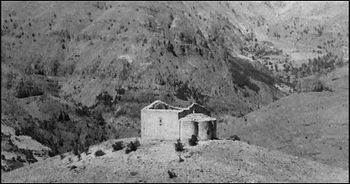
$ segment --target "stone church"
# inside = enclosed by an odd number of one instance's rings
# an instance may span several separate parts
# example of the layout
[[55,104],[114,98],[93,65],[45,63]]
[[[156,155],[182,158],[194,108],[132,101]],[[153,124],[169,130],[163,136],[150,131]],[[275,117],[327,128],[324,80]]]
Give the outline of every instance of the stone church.
[[157,100],[152,103],[141,110],[141,138],[144,140],[178,140],[176,139],[186,140],[193,135],[197,136],[199,140],[208,140],[216,138],[216,119],[210,116],[210,111],[202,106],[195,103],[186,108],[183,108],[171,106],[159,100]]

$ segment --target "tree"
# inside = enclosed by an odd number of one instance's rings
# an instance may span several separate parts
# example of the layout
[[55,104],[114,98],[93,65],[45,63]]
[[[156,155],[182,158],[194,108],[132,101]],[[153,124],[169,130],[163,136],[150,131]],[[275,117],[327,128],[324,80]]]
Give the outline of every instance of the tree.
[[51,71],[52,71],[52,75],[57,76],[58,70],[60,65],[57,59],[53,61]]

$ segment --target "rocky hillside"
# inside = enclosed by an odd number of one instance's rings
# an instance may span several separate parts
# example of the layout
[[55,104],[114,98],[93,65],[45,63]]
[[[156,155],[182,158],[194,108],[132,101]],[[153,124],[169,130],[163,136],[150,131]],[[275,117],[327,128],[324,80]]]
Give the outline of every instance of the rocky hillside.
[[331,88],[331,91],[309,92],[296,93],[280,99],[256,111],[247,114],[241,118],[229,117],[224,118],[218,127],[219,135],[223,137],[237,135],[243,140],[248,141],[253,144],[269,148],[270,149],[279,150],[294,155],[303,157],[336,167],[349,168],[349,101],[349,82],[348,65],[338,69],[331,73],[326,77],[322,77],[321,80],[324,84]]
[[[310,74],[307,68],[314,73],[328,72],[334,69],[333,64],[345,61],[348,35],[347,18],[348,3],[330,3],[308,4],[256,2],[106,2],[1,2],[1,119],[16,131],[18,136],[29,136],[51,149],[49,155],[54,155],[72,150],[84,151],[90,145],[113,138],[140,136],[140,109],[155,100],[159,99],[176,106],[186,106],[194,101],[209,108],[216,116],[229,115],[240,117],[280,98],[291,92],[298,78]],[[292,49],[296,47],[303,51],[321,55],[323,59],[312,60],[307,67],[299,68],[300,63],[306,63],[310,56],[301,61]],[[293,30],[302,37],[286,33]],[[310,30],[301,34],[306,24]],[[295,14],[294,8],[302,12]],[[324,19],[324,14],[330,17]]]
[[193,101],[207,106],[217,113],[227,113],[242,115],[284,95],[274,85],[275,81],[271,74],[260,65],[240,55],[241,48],[252,42],[258,42],[240,26],[236,25],[212,7],[204,4],[197,7],[190,3],[175,2],[6,2],[2,6],[1,19],[2,23],[1,34],[1,79],[2,119],[7,119],[19,135],[27,135],[50,147],[53,155],[67,151],[75,147],[84,147],[110,138],[134,136],[139,135],[139,113],[141,108],[156,99],[160,99],[174,105],[187,105]]
[[[205,4],[196,8],[191,4],[179,2],[175,3],[167,2],[158,3],[100,2],[79,2],[66,4],[61,2],[17,3],[4,3],[2,18],[5,28],[3,32],[2,55],[4,64],[18,69],[28,74],[63,77],[60,96],[89,107],[95,105],[96,97],[104,91],[119,101],[147,103],[154,99],[163,98],[174,103],[192,100],[214,107],[214,103],[220,106],[220,102],[230,102],[230,110],[243,113],[255,108],[260,104],[265,104],[282,95],[273,86],[274,80],[267,74],[262,72],[245,59],[238,56],[240,49],[250,42],[254,42],[254,38],[242,28],[230,22],[227,18]],[[119,89],[124,90],[123,94],[118,93]]]
[[[141,146],[136,151],[126,154],[125,150],[113,151],[111,145],[117,140],[110,140],[102,144],[91,147],[87,155],[83,154],[80,160],[75,156],[70,154],[66,154],[61,157],[57,156],[48,159],[13,171],[8,173],[2,173],[1,178],[2,182],[107,182],[133,182],[137,183],[148,182],[197,182],[265,182],[349,182],[348,171],[337,168],[332,168],[326,165],[298,157],[288,155],[281,152],[272,150],[265,148],[248,144],[244,142],[227,140],[220,140],[199,142],[199,146],[185,146],[185,151],[176,153],[174,147],[174,142],[141,142]],[[95,154],[98,150],[102,150],[103,154]],[[132,139],[124,139],[125,144]]]

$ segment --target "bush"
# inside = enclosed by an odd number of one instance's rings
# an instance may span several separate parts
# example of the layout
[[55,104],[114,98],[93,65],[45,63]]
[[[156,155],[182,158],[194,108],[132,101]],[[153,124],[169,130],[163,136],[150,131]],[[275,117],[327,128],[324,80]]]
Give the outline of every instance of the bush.
[[173,178],[177,177],[177,174],[169,170],[168,171],[169,178]]
[[62,122],[63,121],[69,121],[70,119],[68,113],[67,113],[64,111],[60,111],[58,118],[58,121]]
[[140,142],[137,140],[133,142],[132,141],[127,145],[127,149],[125,151],[126,154],[131,153],[129,152],[135,151],[138,149],[136,148],[140,146]]
[[97,102],[97,104],[101,103],[107,106],[111,106],[112,105],[113,97],[110,95],[109,94],[107,91],[103,91],[103,92],[99,94],[96,98]]
[[184,149],[184,145],[182,144],[180,138],[179,140],[178,138],[177,143],[173,144],[175,145],[175,150],[178,151],[183,151]]
[[123,141],[118,141],[116,142],[112,145],[113,149],[113,151],[118,151],[123,149],[124,148]]
[[237,140],[240,141],[240,138],[236,135],[232,135],[232,137],[231,135],[229,139],[235,141]]
[[67,167],[71,170],[77,169],[76,168],[78,167],[74,165],[70,166]]
[[95,153],[96,158],[97,157],[105,155],[105,153],[101,150],[97,150]]
[[190,146],[194,146],[198,144],[198,140],[197,136],[193,135],[192,136],[189,140],[189,144]]

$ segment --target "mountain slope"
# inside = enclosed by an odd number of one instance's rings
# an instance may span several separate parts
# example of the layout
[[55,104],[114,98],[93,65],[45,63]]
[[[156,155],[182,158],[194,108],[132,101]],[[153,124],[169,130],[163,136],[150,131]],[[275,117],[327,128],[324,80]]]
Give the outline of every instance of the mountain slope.
[[[3,47],[5,57],[10,57],[14,67],[30,70],[32,65],[46,75],[68,76],[62,86],[62,95],[66,96],[87,106],[93,106],[96,98],[104,89],[113,97],[117,94],[116,89],[123,88],[127,89],[126,93],[134,94],[132,88],[139,93],[143,92],[150,95],[169,95],[173,98],[179,98],[186,101],[191,98],[202,103],[212,100],[216,102],[225,101],[231,101],[235,112],[239,109],[246,112],[251,108],[256,108],[257,103],[266,103],[275,96],[282,96],[270,85],[267,93],[261,83],[255,84],[254,80],[266,82],[273,79],[264,73],[254,76],[251,72],[259,72],[247,62],[237,57],[240,48],[246,44],[247,35],[243,34],[242,30],[215,12],[209,15],[203,15],[203,20],[194,8],[185,3],[172,3],[168,2],[156,3],[117,2],[89,3],[74,3],[67,6],[61,3],[37,3],[36,9],[23,20],[21,9],[28,7],[23,4],[13,2],[3,9],[17,13],[10,18],[21,28],[11,29],[3,35]],[[164,91],[175,91],[179,89],[190,88],[190,95],[179,92],[175,94],[163,94]],[[243,101],[243,93],[251,93],[254,99],[252,105]],[[12,35],[25,33],[17,39],[10,36]],[[9,15],[5,14],[2,19],[8,20]],[[142,99],[136,96],[137,101]],[[13,23],[8,23],[8,28]],[[35,14],[36,10],[41,13]]]
[[349,159],[349,134],[348,130],[349,126],[349,84],[348,65],[336,70],[326,77],[322,78],[327,85],[332,87],[333,91],[299,93],[290,95],[282,98],[256,111],[249,113],[241,118],[235,118],[229,117],[218,125],[219,135],[224,137],[236,134],[244,140],[256,145],[278,150],[294,155],[303,157],[336,167],[348,168]]
[[[140,109],[155,100],[159,99],[176,106],[186,106],[194,101],[209,108],[215,116],[230,115],[239,117],[270,103],[291,92],[297,69],[292,67],[305,63],[308,58],[293,49],[297,47],[308,55],[326,55],[326,60],[341,61],[346,57],[348,30],[346,26],[348,3],[321,3],[317,4],[303,3],[236,2],[106,2],[1,2],[1,107],[1,118],[9,122],[8,126],[14,128],[21,136],[28,135],[51,149],[53,155],[88,146],[112,138],[131,137],[140,135]],[[306,23],[310,28],[309,34],[302,33]],[[293,13],[295,8],[301,9],[297,14]],[[323,12],[329,15],[329,19],[324,18]],[[284,70],[287,66],[292,66],[290,71]],[[278,86],[284,86],[283,93]],[[290,34],[290,30],[298,33]]]
[[241,55],[241,48],[250,42],[254,42],[254,38],[240,27],[236,26],[225,17],[206,4],[195,6],[186,2],[3,2],[1,14],[2,27],[1,36],[1,91],[2,119],[8,118],[10,125],[21,135],[30,136],[52,149],[52,155],[72,150],[74,146],[83,147],[112,138],[136,136],[140,134],[140,109],[155,100],[160,99],[173,105],[184,106],[194,102],[207,106],[216,114],[228,113],[240,116],[285,94],[274,87],[275,80],[267,70],[263,70],[262,66]]

